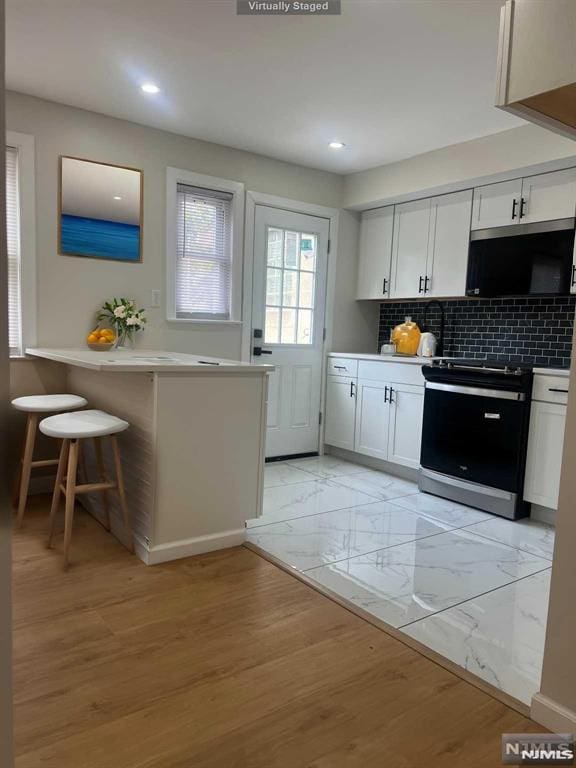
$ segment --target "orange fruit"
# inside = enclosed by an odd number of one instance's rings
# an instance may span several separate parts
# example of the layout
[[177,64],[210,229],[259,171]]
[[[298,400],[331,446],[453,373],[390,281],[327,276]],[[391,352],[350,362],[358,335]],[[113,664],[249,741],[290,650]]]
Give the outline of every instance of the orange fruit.
[[88,343],[92,344],[97,343],[99,339],[96,333],[92,332],[88,335],[87,339]]
[[100,337],[98,341],[99,344],[106,344],[110,343],[106,337]]

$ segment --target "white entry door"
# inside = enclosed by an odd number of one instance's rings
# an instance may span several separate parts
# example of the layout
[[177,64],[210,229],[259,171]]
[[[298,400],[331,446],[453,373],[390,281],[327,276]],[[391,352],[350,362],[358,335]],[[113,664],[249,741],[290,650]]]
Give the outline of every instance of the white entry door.
[[255,221],[252,323],[252,361],[269,362],[277,368],[270,377],[269,386],[266,455],[272,457],[314,452],[319,450],[319,427],[329,227],[327,219],[265,206],[256,206]]

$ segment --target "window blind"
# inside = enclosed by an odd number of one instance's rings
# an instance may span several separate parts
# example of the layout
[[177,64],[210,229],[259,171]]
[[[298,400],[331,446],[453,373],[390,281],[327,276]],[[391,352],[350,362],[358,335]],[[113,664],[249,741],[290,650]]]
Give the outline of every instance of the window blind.
[[20,245],[20,213],[18,171],[18,149],[11,147],[6,147],[6,217],[7,239],[8,273],[8,310],[9,332],[9,347],[11,356],[21,354],[22,341],[21,336],[21,285],[20,264],[21,260]]
[[230,319],[232,264],[232,194],[178,183],[177,190],[177,237],[176,316],[180,318],[215,319]]

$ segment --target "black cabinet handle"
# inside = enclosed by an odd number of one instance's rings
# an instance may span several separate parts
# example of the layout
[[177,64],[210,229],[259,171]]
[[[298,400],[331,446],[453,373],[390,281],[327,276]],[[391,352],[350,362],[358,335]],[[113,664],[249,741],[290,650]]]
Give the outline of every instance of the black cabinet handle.
[[423,280],[424,280],[423,276],[420,276],[419,279],[419,291],[418,289],[419,294],[423,292]]
[[425,276],[424,283],[424,293],[427,293],[429,289],[428,285],[431,280],[432,279],[427,276]]
[[385,278],[384,277],[383,282],[382,293],[385,294],[388,292],[387,287],[387,282],[389,281]]
[[256,345],[253,349],[253,355],[256,356],[260,356],[264,354],[269,355],[273,354],[271,350],[266,350],[261,347],[257,346]]
[[389,401],[391,404],[395,402],[395,401],[393,398],[393,394],[395,391],[391,386],[390,388],[390,392]]
[[525,215],[525,209],[526,201],[522,196],[521,201],[519,215],[519,219],[522,219]]
[[355,386],[353,382],[351,382],[350,385],[350,397],[354,397],[354,386]]
[[513,200],[512,213],[511,217],[513,221],[516,217],[516,214],[517,200],[515,199]]
[[574,286],[576,282],[576,265],[575,263],[572,267],[571,280],[571,287],[575,287]]
[[569,389],[553,388],[548,388],[549,393],[550,392],[563,393],[568,394]]
[[388,403],[388,386],[385,386],[384,391],[385,389],[384,399],[384,403]]

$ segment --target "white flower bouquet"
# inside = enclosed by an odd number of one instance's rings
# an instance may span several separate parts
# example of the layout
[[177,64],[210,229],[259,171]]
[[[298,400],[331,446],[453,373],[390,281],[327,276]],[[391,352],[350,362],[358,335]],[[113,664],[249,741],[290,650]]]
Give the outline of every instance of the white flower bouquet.
[[144,309],[136,309],[135,301],[124,298],[113,298],[112,300],[104,303],[98,315],[98,321],[104,321],[110,324],[115,329],[117,337],[117,347],[132,346],[134,335],[137,331],[142,330],[147,321]]

